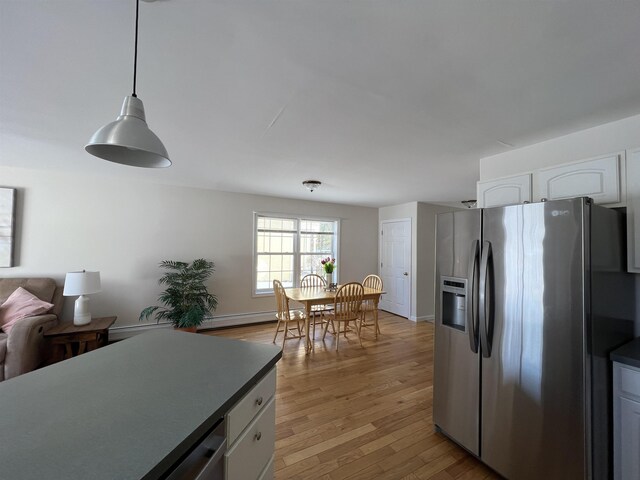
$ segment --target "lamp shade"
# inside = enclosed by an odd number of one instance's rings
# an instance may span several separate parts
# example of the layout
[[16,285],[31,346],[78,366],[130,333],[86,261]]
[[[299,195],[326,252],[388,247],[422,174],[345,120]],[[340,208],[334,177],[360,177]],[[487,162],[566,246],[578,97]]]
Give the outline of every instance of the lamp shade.
[[116,163],[132,166],[149,168],[168,167],[172,163],[164,146],[158,137],[147,126],[143,102],[135,96],[127,96],[124,100],[120,114],[115,121],[100,128],[91,138],[85,149],[89,153],[100,158]]
[[76,272],[68,272],[66,275],[63,295],[67,296],[84,295],[96,293],[101,290],[100,276],[99,272],[80,271]]

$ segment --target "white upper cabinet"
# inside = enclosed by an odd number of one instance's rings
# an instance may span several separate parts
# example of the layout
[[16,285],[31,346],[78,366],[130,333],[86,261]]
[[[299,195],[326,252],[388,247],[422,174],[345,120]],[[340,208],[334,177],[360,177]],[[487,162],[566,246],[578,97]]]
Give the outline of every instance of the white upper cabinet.
[[484,208],[522,203],[531,201],[532,183],[532,177],[531,173],[493,180],[480,182],[477,183],[477,190],[478,208]]
[[627,150],[626,167],[627,207],[627,248],[628,272],[640,273],[640,148]]
[[621,202],[620,160],[621,154],[614,154],[609,156],[542,169],[537,171],[535,184],[536,188],[535,201],[539,201],[543,199],[552,200],[567,198],[587,196],[592,198],[596,204],[613,204]]

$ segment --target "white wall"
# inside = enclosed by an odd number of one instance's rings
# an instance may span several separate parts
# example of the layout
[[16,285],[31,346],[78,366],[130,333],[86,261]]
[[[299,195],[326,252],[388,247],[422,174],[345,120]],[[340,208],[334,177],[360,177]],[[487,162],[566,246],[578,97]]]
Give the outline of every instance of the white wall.
[[435,312],[434,304],[435,290],[435,236],[436,214],[455,210],[453,207],[417,202],[410,202],[404,204],[379,208],[379,223],[388,220],[411,219],[412,244],[411,299],[410,319],[415,321],[428,320],[433,320]]
[[480,159],[480,180],[483,181],[525,172],[536,169],[621,151],[633,147],[640,147],[640,114],[625,119],[609,123],[525,147]]
[[417,240],[418,244],[416,249],[417,261],[416,311],[417,319],[434,320],[435,310],[435,275],[436,235],[436,218],[437,214],[455,210],[458,208],[453,207],[429,204],[420,202],[418,203]]
[[[138,315],[143,307],[154,304],[161,289],[156,283],[162,271],[156,265],[166,259],[189,261],[200,257],[215,261],[216,269],[209,289],[218,296],[219,306],[215,316],[221,321],[227,316],[271,312],[275,309],[274,297],[253,298],[252,293],[252,272],[253,212],[257,211],[341,218],[340,281],[359,280],[376,269],[378,209],[357,207],[206,190],[45,171],[0,167],[0,185],[18,188],[17,229],[17,267],[0,270],[1,277],[50,276],[63,283],[65,272],[79,269],[100,270],[102,280],[102,292],[91,296],[92,315],[97,316],[118,315],[115,327],[138,325]],[[71,319],[74,298],[66,299],[64,315]]]

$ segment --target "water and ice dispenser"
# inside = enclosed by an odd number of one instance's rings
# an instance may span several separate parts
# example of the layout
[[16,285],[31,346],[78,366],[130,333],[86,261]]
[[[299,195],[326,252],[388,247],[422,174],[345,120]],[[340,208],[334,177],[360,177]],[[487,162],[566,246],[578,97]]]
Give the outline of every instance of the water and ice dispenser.
[[461,331],[465,331],[466,307],[466,290],[467,280],[465,279],[450,277],[441,277],[441,286],[440,284],[441,300],[442,324],[449,327],[454,328]]

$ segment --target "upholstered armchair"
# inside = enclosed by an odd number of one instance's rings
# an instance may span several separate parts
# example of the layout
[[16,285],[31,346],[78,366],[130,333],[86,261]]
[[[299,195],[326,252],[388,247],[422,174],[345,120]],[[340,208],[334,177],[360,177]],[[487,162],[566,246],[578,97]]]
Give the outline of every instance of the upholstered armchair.
[[54,305],[52,309],[45,314],[27,317],[19,320],[13,325],[8,334],[0,329],[0,381],[31,371],[43,365],[46,359],[48,351],[43,332],[57,324],[63,305],[62,287],[57,285],[52,278],[0,278],[0,305],[2,305],[12,293],[21,287],[42,300]]

